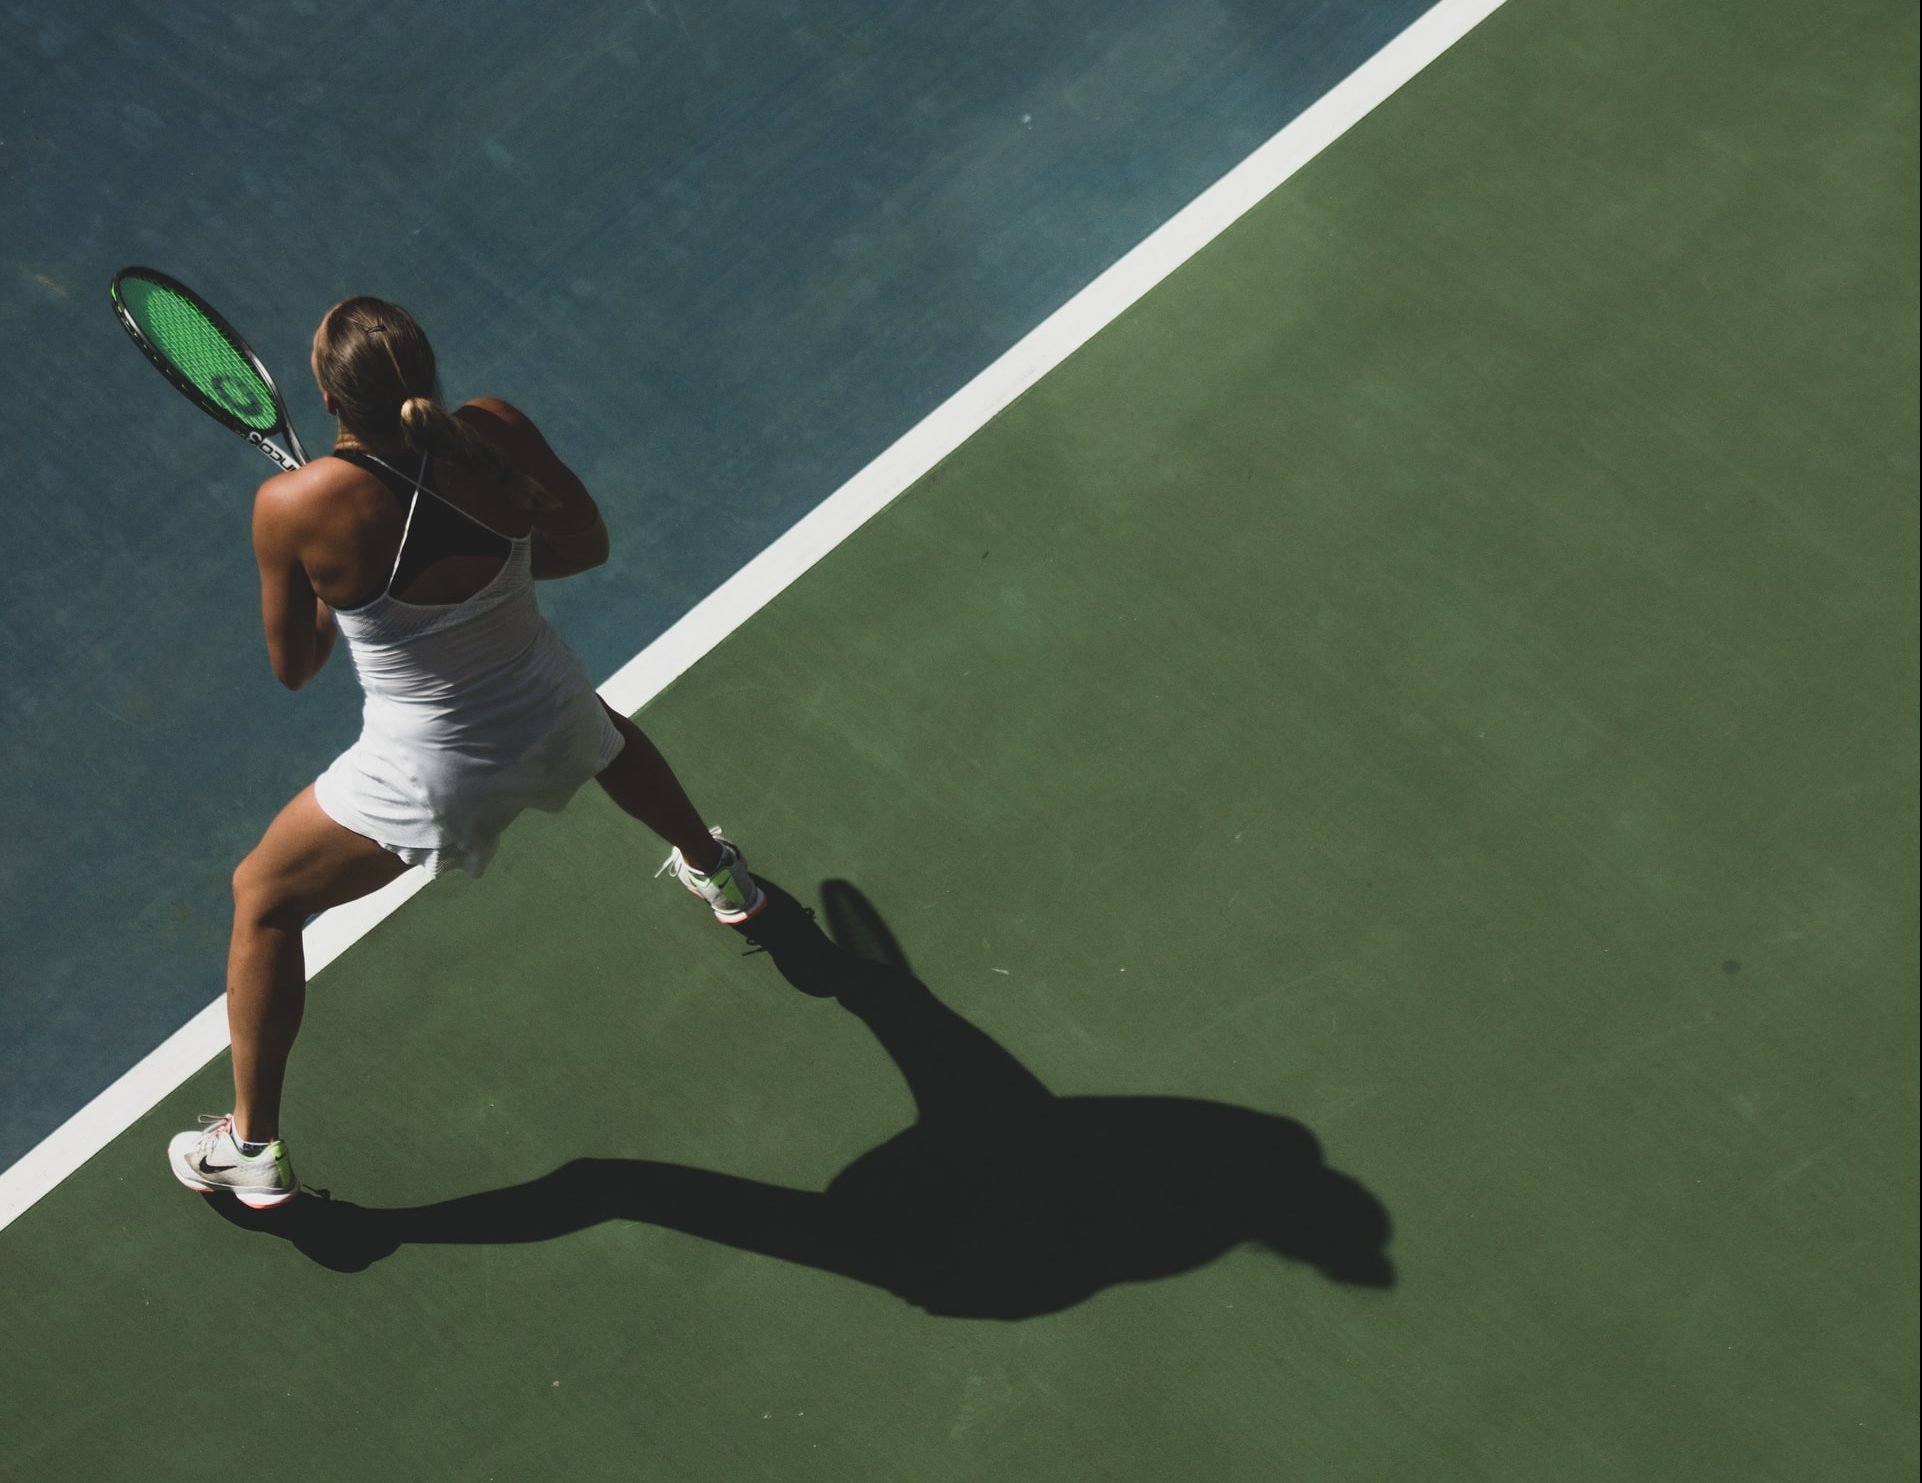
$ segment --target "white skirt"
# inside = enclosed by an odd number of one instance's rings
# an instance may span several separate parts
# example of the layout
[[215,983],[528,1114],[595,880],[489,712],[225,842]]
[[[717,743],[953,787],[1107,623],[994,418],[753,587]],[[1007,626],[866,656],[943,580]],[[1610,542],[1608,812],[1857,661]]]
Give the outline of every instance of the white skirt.
[[436,877],[455,867],[476,878],[484,872],[507,825],[526,808],[558,813],[585,782],[599,774],[620,752],[625,741],[591,687],[585,685],[556,708],[553,725],[519,756],[477,755],[473,751],[422,744],[388,733],[371,713],[360,738],[315,781],[316,801],[329,818]]

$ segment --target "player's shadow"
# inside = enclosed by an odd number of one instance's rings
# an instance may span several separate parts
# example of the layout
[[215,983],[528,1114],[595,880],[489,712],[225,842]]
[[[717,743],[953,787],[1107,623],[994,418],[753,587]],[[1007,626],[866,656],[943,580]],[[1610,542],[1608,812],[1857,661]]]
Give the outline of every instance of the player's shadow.
[[494,1244],[546,1240],[614,1219],[645,1222],[875,1284],[938,1316],[1016,1319],[1060,1311],[1115,1283],[1164,1277],[1195,1268],[1248,1243],[1347,1283],[1380,1288],[1392,1285],[1386,1210],[1359,1182],[1325,1165],[1315,1137],[1297,1121],[1226,1104],[1172,1097],[1056,1097],[994,1040],[942,1003],[916,978],[881,919],[852,885],[829,881],[822,889],[832,942],[792,897],[779,889],[752,931],[791,986],[817,997],[832,997],[867,1026],[904,1074],[919,1112],[916,1124],[856,1159],[822,1191],[786,1188],[703,1169],[640,1160],[579,1158],[530,1183],[411,1208],[374,1209],[311,1195],[280,1211],[257,1215],[224,1198],[218,1206],[229,1221],[288,1239],[317,1262],[341,1271],[359,1271],[404,1244]]

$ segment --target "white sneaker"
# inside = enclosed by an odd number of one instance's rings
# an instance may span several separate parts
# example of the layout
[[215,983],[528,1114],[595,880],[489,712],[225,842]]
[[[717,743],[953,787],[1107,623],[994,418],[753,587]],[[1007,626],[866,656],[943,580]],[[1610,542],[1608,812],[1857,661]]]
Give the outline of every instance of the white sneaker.
[[719,827],[709,831],[722,844],[722,859],[712,872],[704,874],[690,867],[677,847],[656,873],[656,878],[671,871],[688,891],[706,901],[718,921],[732,926],[755,917],[765,906],[768,898],[753,880],[738,849],[723,837]]
[[232,1114],[215,1117],[201,1116],[202,1128],[178,1133],[168,1144],[168,1155],[175,1177],[187,1188],[206,1195],[225,1190],[249,1208],[260,1210],[282,1205],[299,1195],[300,1186],[283,1143],[276,1138],[259,1155],[243,1156],[232,1135]]

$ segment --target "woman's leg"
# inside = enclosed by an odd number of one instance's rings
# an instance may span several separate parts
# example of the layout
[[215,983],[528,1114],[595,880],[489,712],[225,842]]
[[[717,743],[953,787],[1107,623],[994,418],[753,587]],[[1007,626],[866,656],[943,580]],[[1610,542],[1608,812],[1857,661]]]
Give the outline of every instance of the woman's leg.
[[665,759],[638,727],[603,703],[603,710],[625,739],[621,752],[597,775],[600,784],[617,805],[675,847],[662,872],[672,869],[683,886],[706,902],[719,922],[737,927],[761,913],[771,898],[754,882],[738,852],[711,833]]
[[663,756],[634,722],[602,704],[624,739],[623,751],[597,775],[600,784],[616,804],[681,852],[682,858],[696,871],[711,872],[721,861],[723,852]]
[[301,1022],[306,991],[302,930],[309,915],[366,895],[391,881],[408,868],[405,862],[374,842],[335,823],[319,808],[310,785],[285,807],[233,875],[234,917],[228,969],[227,999],[235,1085],[235,1136],[260,1143],[278,1138],[281,1093],[287,1059]]

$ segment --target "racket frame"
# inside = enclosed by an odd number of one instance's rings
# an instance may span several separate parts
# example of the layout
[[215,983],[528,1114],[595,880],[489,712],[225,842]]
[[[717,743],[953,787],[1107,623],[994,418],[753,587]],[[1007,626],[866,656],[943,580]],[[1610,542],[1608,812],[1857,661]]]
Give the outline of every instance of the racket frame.
[[[284,472],[299,468],[308,460],[278,386],[252,347],[205,299],[172,276],[148,267],[133,264],[116,272],[109,292],[118,320],[137,347],[176,389],[213,419],[245,438]],[[122,298],[122,280],[132,277],[142,278],[186,300],[205,317],[260,378],[270,394],[278,423],[265,433],[246,424],[195,386],[143,332]],[[284,436],[286,448],[274,439]]]

